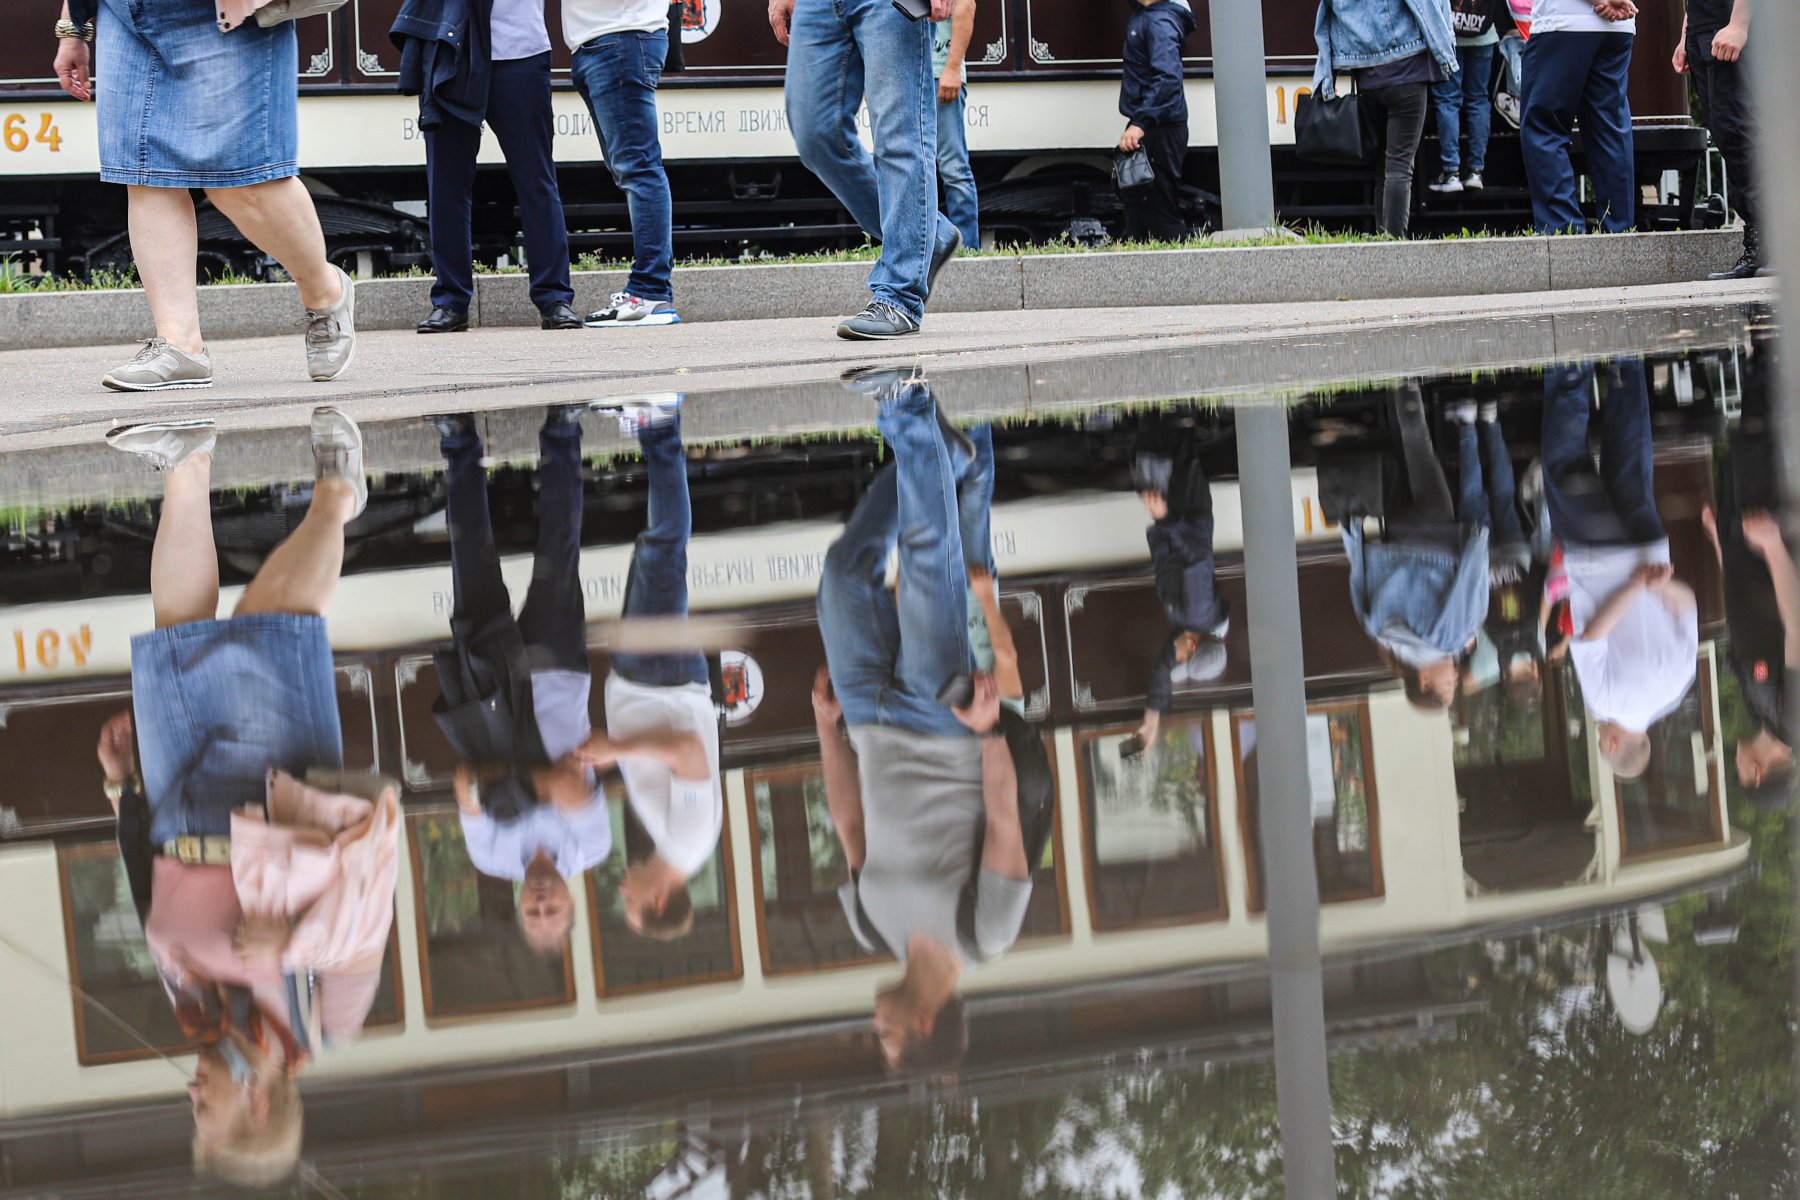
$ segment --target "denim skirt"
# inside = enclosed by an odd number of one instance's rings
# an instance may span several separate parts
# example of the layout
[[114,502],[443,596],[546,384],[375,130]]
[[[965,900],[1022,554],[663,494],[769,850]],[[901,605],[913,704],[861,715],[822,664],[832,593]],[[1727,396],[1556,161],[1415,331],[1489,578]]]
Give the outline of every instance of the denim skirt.
[[171,187],[231,187],[252,185],[297,174],[298,48],[293,21],[265,29],[250,21],[228,33],[219,33],[211,0],[100,0],[95,41],[96,97],[102,181],[120,184]]
[[342,764],[342,734],[335,694],[332,654],[322,617],[284,614],[259,614],[169,626],[131,639],[133,706],[142,777],[151,812],[151,837],[158,844],[182,835],[228,835],[232,810],[264,801],[268,769],[276,766],[301,779],[311,767],[339,768]]

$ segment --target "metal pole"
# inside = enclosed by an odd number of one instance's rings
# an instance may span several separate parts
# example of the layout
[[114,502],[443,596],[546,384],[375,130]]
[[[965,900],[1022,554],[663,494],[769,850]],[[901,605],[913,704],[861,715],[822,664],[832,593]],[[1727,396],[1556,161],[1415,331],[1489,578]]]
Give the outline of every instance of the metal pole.
[[[1783,523],[1792,542],[1796,530],[1794,505],[1800,502],[1800,454],[1795,453],[1800,430],[1800,324],[1790,300],[1792,286],[1800,277],[1800,232],[1789,219],[1800,184],[1800,124],[1792,119],[1800,104],[1800,73],[1791,68],[1800,50],[1800,8],[1790,0],[1753,0],[1751,7],[1752,37],[1748,59],[1753,95],[1753,114],[1758,192],[1761,203],[1758,226],[1770,259],[1787,288],[1777,312],[1781,350],[1776,357],[1778,372],[1774,409],[1787,502]],[[1800,884],[1800,820],[1791,822],[1796,880]],[[1790,1164],[1800,1169],[1800,1146],[1790,1148]],[[1800,964],[1797,960],[1792,987],[1800,995]],[[1800,1045],[1795,1046],[1796,1079],[1800,1079]],[[1800,688],[1800,684],[1790,678],[1789,689]]]
[[1228,230],[1267,230],[1275,225],[1262,0],[1209,0],[1215,106],[1223,220]]
[[1260,823],[1274,1030],[1277,1095],[1287,1195],[1298,1197],[1336,1197],[1319,938],[1320,905],[1313,851],[1304,672],[1286,410],[1275,404],[1238,409],[1236,423],[1248,610],[1255,615],[1248,622],[1257,742]]

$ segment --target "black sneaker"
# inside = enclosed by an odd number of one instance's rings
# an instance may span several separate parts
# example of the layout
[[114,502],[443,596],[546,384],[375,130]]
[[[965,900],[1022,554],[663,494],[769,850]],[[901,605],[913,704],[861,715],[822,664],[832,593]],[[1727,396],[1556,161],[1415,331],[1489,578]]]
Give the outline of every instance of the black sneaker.
[[939,275],[946,265],[960,252],[964,244],[960,231],[952,227],[951,236],[944,249],[934,254],[928,273],[927,284],[927,295],[934,291]]
[[919,334],[920,324],[884,300],[871,300],[862,312],[843,321],[837,328],[838,335],[847,340],[888,340]]

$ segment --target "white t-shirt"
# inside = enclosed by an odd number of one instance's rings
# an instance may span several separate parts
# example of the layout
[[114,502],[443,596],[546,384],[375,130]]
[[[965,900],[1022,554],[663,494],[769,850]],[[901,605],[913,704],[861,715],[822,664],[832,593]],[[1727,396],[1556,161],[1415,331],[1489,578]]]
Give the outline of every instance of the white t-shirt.
[[618,742],[649,734],[692,733],[700,738],[711,773],[706,779],[679,779],[667,765],[645,758],[620,759],[619,767],[630,803],[661,858],[691,878],[707,863],[716,848],[722,825],[723,806],[719,772],[718,716],[708,687],[698,684],[661,687],[641,685],[625,679],[615,671],[608,676],[605,694],[608,737]]
[[1640,733],[1680,704],[1696,677],[1698,647],[1697,613],[1691,608],[1679,616],[1671,612],[1660,594],[1646,590],[1640,593],[1610,632],[1600,640],[1582,641],[1581,634],[1610,597],[1627,584],[1637,566],[1670,562],[1667,540],[1641,546],[1565,546],[1565,562],[1570,583],[1571,616],[1574,635],[1568,652],[1580,682],[1585,704],[1596,718],[1614,722],[1626,729]]
[[669,0],[563,0],[562,17],[564,41],[572,51],[600,36],[628,31],[651,32],[668,29],[669,23]]
[[544,16],[544,0],[494,0],[490,18],[490,58],[494,62],[524,59],[548,52],[551,47]]
[[1635,34],[1636,27],[1635,18],[1621,21],[1611,21],[1596,13],[1590,0],[1534,0],[1532,8],[1531,31],[1533,36],[1546,32],[1606,32]]
[[482,873],[499,879],[522,880],[527,866],[541,849],[553,859],[557,870],[567,881],[604,860],[610,853],[612,842],[611,816],[603,797],[597,796],[581,810],[570,812],[542,804],[514,821],[501,823],[484,814],[459,813],[470,862]]

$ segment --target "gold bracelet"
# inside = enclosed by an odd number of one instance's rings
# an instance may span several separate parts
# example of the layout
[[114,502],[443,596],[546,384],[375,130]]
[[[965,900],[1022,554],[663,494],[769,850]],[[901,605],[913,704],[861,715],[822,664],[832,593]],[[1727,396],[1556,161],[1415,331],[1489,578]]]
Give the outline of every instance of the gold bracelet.
[[67,19],[61,19],[54,24],[54,32],[57,39],[65,39],[72,38],[91,43],[94,39],[94,22],[90,20],[79,26]]

